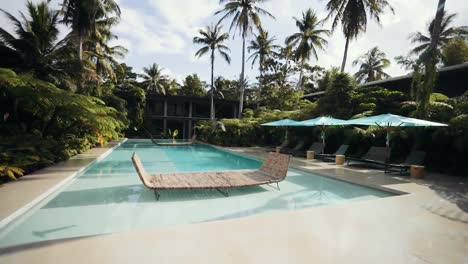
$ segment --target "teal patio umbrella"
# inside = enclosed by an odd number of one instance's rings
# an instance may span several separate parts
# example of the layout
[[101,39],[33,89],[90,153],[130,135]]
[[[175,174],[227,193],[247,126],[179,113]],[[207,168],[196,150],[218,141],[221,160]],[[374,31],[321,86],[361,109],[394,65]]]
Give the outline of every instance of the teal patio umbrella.
[[287,140],[288,136],[288,131],[287,127],[292,126],[295,124],[299,123],[299,122],[294,120],[288,119],[283,119],[281,120],[275,121],[267,123],[261,124],[261,126],[265,126],[280,127],[286,127],[285,140]]
[[330,117],[322,116],[319,117],[299,122],[293,125],[294,126],[304,126],[306,127],[310,126],[314,126],[318,127],[321,131],[321,137],[323,145],[324,149],[325,148],[326,128],[326,127],[331,126],[347,125],[347,121]]
[[428,126],[440,127],[449,126],[445,124],[429,121],[390,114],[383,114],[379,115],[349,120],[345,122],[348,125],[357,125],[376,126],[381,127],[385,129],[387,134],[386,137],[386,159],[388,162],[389,155],[390,131],[391,127],[430,127]]

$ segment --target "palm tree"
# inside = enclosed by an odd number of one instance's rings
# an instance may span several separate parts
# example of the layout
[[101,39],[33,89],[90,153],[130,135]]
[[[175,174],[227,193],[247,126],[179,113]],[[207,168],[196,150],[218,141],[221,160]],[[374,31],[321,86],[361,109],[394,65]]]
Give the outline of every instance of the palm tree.
[[258,35],[255,35],[255,39],[251,40],[250,44],[247,49],[249,53],[254,51],[248,59],[252,61],[252,68],[258,59],[259,65],[259,97],[262,92],[263,79],[263,75],[265,68],[265,61],[274,53],[273,49],[279,49],[281,46],[273,44],[275,37],[268,38],[268,31],[260,30]]
[[318,59],[317,48],[324,50],[324,49],[328,42],[324,37],[330,35],[330,31],[322,28],[324,20],[319,20],[315,13],[310,9],[302,13],[302,18],[300,19],[295,17],[293,18],[296,22],[296,26],[300,31],[286,38],[285,44],[294,48],[294,59],[300,63],[300,75],[297,88],[302,88],[303,70],[305,62],[310,59],[310,56],[313,55],[315,59]]
[[390,65],[390,61],[386,58],[386,54],[378,49],[378,47],[374,47],[366,53],[362,55],[352,63],[356,65],[360,64],[360,68],[359,71],[355,73],[355,76],[359,82],[369,82],[379,80],[390,77],[391,76],[383,71]]
[[63,68],[66,64],[71,65],[70,61],[65,64],[65,59],[73,59],[68,57],[68,52],[71,45],[70,38],[66,37],[58,42],[59,31],[57,27],[59,20],[59,11],[50,9],[46,1],[35,4],[29,1],[26,6],[29,18],[21,12],[22,21],[2,9],[0,9],[8,18],[14,26],[15,36],[9,33],[4,29],[0,27],[0,54],[2,59],[0,61],[0,67],[8,67],[13,68],[19,71],[32,71],[35,77],[52,82],[58,85],[67,83],[69,79],[68,72]]
[[[218,24],[227,18],[233,17],[230,27],[230,32],[232,29],[240,31],[238,32],[242,37],[242,67],[240,77],[241,80],[245,80],[245,43],[246,39],[252,32],[254,27],[260,30],[261,26],[260,15],[265,15],[274,19],[274,16],[264,9],[261,8],[257,5],[268,0],[220,0],[220,3],[225,3],[224,8],[216,12],[215,15],[222,13],[224,14],[219,20]],[[243,109],[244,93],[245,87],[241,86],[240,95],[239,112],[239,117],[241,117]],[[241,85],[245,84],[245,81],[240,81]]]
[[222,26],[218,25],[214,26],[212,25],[206,27],[205,30],[199,30],[200,37],[194,37],[193,41],[194,43],[203,45],[205,45],[196,52],[195,56],[200,57],[206,54],[211,51],[210,57],[211,63],[211,80],[210,99],[211,103],[210,112],[210,119],[215,120],[214,97],[215,88],[214,83],[214,69],[215,51],[216,49],[221,56],[229,64],[231,60],[229,54],[226,52],[230,52],[230,49],[226,46],[221,43],[225,42],[229,38],[229,34],[222,32]]
[[78,54],[80,61],[83,57],[83,44],[88,37],[96,30],[96,22],[101,18],[107,18],[115,15],[119,17],[121,13],[120,9],[116,1],[112,0],[63,0],[62,7],[63,18],[62,22],[67,25],[71,26],[72,31],[78,38]]
[[145,67],[143,68],[144,74],[139,75],[145,80],[142,83],[146,90],[146,91],[150,92],[152,91],[165,95],[167,91],[166,90],[166,86],[169,81],[168,76],[167,76],[162,73],[163,69],[159,67],[156,63],[154,63],[149,67]]
[[119,21],[119,17],[112,17],[108,18],[103,18],[96,22],[96,30],[91,35],[88,40],[89,51],[87,52],[95,63],[96,72],[100,79],[107,77],[109,79],[113,81],[117,78],[114,69],[118,69],[121,65],[115,58],[123,58],[128,51],[125,47],[117,45],[118,46],[109,46],[109,41],[118,38],[110,30],[112,26],[116,25]]
[[380,25],[380,16],[387,7],[394,13],[393,9],[387,0],[329,0],[326,7],[329,12],[327,19],[334,17],[333,19],[332,30],[335,30],[339,23],[341,23],[342,28],[346,41],[343,59],[341,67],[341,71],[343,72],[345,68],[349,44],[350,40],[355,39],[361,32],[365,32],[367,28],[367,15],[376,20]]
[[[435,21],[435,18],[431,21],[427,29],[427,35],[425,35],[419,31],[412,34],[410,37],[412,43],[417,43],[417,46],[411,50],[411,53],[417,55],[428,56],[431,45],[434,39],[435,51],[436,58],[440,58],[441,53],[440,52],[442,47],[444,46],[451,40],[458,37],[463,37],[468,35],[468,27],[464,26],[460,27],[452,27],[451,25],[457,14],[449,14],[445,11],[443,11],[442,14],[440,26],[439,33],[435,35],[433,34]],[[435,40],[436,36],[438,40]]]

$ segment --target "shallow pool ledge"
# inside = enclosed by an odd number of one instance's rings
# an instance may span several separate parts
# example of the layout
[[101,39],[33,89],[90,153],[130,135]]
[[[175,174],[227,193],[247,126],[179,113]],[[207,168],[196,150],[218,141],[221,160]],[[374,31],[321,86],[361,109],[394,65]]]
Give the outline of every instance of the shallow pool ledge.
[[85,169],[92,163],[103,158],[110,153],[115,148],[128,139],[125,138],[109,142],[106,146],[93,148],[83,153],[74,156],[66,161],[60,162],[51,166],[35,171],[20,178],[16,181],[9,182],[0,186],[0,213],[0,229],[6,225],[17,217],[22,214],[63,185],[72,179]]

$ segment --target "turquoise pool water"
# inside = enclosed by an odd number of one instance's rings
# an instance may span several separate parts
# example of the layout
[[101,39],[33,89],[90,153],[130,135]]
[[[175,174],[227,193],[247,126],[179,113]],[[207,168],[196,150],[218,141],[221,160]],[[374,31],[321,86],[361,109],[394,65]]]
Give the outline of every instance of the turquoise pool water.
[[156,146],[147,140],[128,140],[103,159],[95,163],[68,184],[46,199],[11,224],[0,231],[0,247],[5,247],[43,241],[125,231],[135,229],[154,228],[235,218],[281,210],[290,210],[341,203],[355,200],[372,199],[394,195],[382,191],[290,169],[286,180],[280,183],[281,190],[277,190],[267,185],[254,187],[231,189],[229,197],[225,197],[215,190],[199,190],[161,191],[160,201],[156,201],[152,191],[144,188],[135,172],[130,159],[133,152],[138,154],[148,172],[178,172],[256,169],[262,164],[257,160],[220,150],[211,146],[200,144],[182,147],[164,147]]

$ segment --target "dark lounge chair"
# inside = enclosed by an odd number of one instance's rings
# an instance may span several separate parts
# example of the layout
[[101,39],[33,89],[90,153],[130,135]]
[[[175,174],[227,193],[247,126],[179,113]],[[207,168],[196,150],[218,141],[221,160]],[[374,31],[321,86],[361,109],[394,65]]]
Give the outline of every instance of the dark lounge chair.
[[299,141],[294,148],[282,148],[280,151],[281,153],[293,155],[298,153],[299,152],[304,150],[305,146],[305,141]]
[[[319,142],[315,142],[306,150],[309,151],[314,151],[314,153],[315,155],[323,153],[324,145],[324,144]],[[306,157],[306,151],[301,151],[297,153],[296,152],[297,156],[303,157]]]
[[387,164],[386,168],[385,173],[398,172],[402,175],[404,174],[402,173],[408,172],[409,168],[413,165],[423,165],[426,154],[424,151],[411,151],[403,163],[399,164]]
[[342,145],[334,152],[336,153],[330,154],[317,154],[318,158],[319,158],[325,161],[334,161],[337,154],[338,155],[345,155],[349,147],[349,145]]
[[[361,157],[360,158],[356,157],[348,157],[346,158],[348,166],[352,162],[359,164],[381,165],[382,165],[386,167],[387,162],[386,161],[386,147],[378,147],[372,146],[368,151],[368,152]],[[389,153],[391,152],[391,149],[388,149]]]

